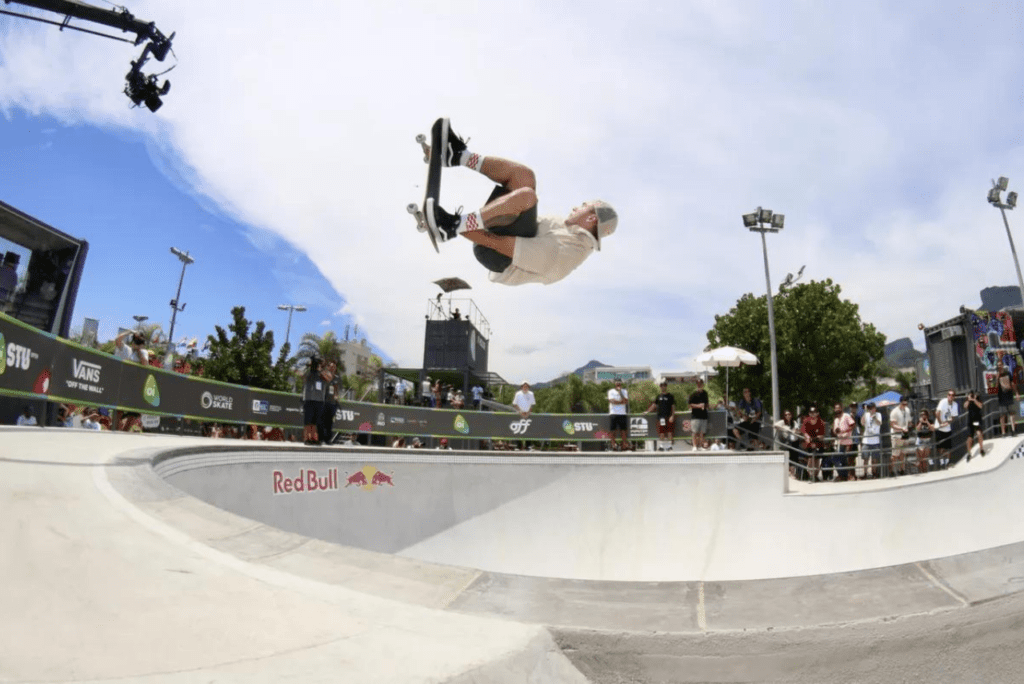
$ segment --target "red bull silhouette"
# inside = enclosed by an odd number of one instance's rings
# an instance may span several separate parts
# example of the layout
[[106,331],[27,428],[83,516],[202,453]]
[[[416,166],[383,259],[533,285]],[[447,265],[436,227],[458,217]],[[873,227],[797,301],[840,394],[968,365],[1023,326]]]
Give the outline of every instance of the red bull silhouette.
[[371,483],[375,486],[382,486],[386,484],[390,486],[394,486],[391,475],[386,474],[380,471],[378,471],[373,475]]
[[347,478],[347,482],[345,486],[346,488],[351,485],[362,486],[367,486],[368,482],[365,473],[358,471]]

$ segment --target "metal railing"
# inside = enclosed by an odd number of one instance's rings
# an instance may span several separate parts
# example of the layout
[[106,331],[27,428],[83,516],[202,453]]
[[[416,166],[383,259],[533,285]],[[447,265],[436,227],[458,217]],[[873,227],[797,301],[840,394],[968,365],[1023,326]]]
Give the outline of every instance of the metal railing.
[[[933,429],[924,438],[912,429],[903,445],[892,445],[893,438],[899,438],[899,433],[891,431],[880,433],[878,446],[864,444],[864,435],[854,436],[854,442],[848,450],[825,450],[824,446],[848,438],[826,437],[822,439],[823,446],[821,450],[806,451],[802,446],[805,440],[801,437],[797,443],[789,443],[783,439],[779,440],[782,450],[788,452],[791,475],[803,481],[840,481],[897,477],[945,469],[963,459],[970,460],[972,454],[963,448],[968,438],[973,441],[975,434],[967,434],[970,427],[959,420],[960,424],[950,430],[950,448],[940,455],[937,448],[939,430]],[[999,426],[998,412],[986,411],[982,419],[983,426],[994,416],[990,426],[982,428],[982,442],[994,435]],[[887,437],[890,445],[884,446]]]

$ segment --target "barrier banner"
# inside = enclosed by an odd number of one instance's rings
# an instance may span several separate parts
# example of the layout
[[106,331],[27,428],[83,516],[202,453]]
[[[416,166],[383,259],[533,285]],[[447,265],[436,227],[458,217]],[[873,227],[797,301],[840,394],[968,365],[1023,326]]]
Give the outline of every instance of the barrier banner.
[[[428,436],[475,439],[597,441],[610,439],[609,416],[605,414],[534,414],[524,419],[517,413],[501,413],[466,410],[437,409],[351,402],[343,402],[339,404],[335,417],[334,430],[341,432],[381,433],[414,436]],[[654,439],[657,435],[657,419],[655,414],[636,414],[629,417],[629,437],[633,439]],[[714,410],[711,414],[710,436],[725,436],[725,413]],[[689,412],[676,414],[675,436],[689,436]]]
[[297,427],[301,427],[303,423],[303,409],[301,396],[296,394],[290,394],[255,388],[249,388],[246,400],[245,422],[257,424]]
[[10,394],[19,395],[46,395],[49,391],[52,373],[51,366],[53,358],[54,344],[52,340],[40,332],[0,313],[0,388]]
[[[39,331],[0,313],[0,393],[15,396],[28,396],[83,405],[114,407],[152,417],[152,430],[171,431],[192,421],[264,425],[287,428],[303,426],[302,396],[215,382],[125,361]],[[517,413],[426,408],[342,401],[337,408],[334,426],[335,431],[471,439],[597,441],[610,439],[608,414],[534,414],[524,419]],[[654,439],[658,431],[655,414],[636,414],[629,416],[629,437],[633,439]],[[725,435],[725,412],[712,411],[709,437]],[[675,436],[689,436],[689,412],[676,415]]]
[[54,354],[50,392],[51,399],[86,405],[105,406],[117,405],[120,388],[122,362],[110,355],[69,344],[62,344],[53,340],[53,350]]

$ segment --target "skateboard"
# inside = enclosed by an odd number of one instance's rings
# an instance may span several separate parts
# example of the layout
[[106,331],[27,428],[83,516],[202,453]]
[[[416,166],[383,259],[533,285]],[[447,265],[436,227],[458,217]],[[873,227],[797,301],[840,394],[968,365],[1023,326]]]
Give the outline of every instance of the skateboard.
[[437,237],[426,217],[432,216],[439,197],[442,166],[442,155],[446,145],[449,122],[448,118],[440,118],[432,126],[430,143],[428,147],[426,135],[421,134],[416,136],[416,141],[422,147],[424,154],[424,160],[428,166],[424,200],[422,205],[411,204],[407,205],[407,211],[415,218],[418,231],[427,233],[435,250],[439,252]]

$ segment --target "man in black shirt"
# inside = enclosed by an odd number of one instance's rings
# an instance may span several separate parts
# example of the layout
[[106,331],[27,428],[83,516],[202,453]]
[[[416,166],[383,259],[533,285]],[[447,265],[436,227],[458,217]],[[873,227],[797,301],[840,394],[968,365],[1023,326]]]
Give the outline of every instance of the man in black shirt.
[[689,396],[689,404],[691,411],[691,428],[694,450],[707,449],[709,445],[706,436],[708,428],[708,420],[709,396],[704,387],[704,381],[701,377],[696,380],[697,389]]
[[675,397],[668,390],[666,381],[661,381],[660,386],[661,392],[655,399],[646,412],[649,413],[657,409],[658,425],[658,451],[672,451],[674,440]]

